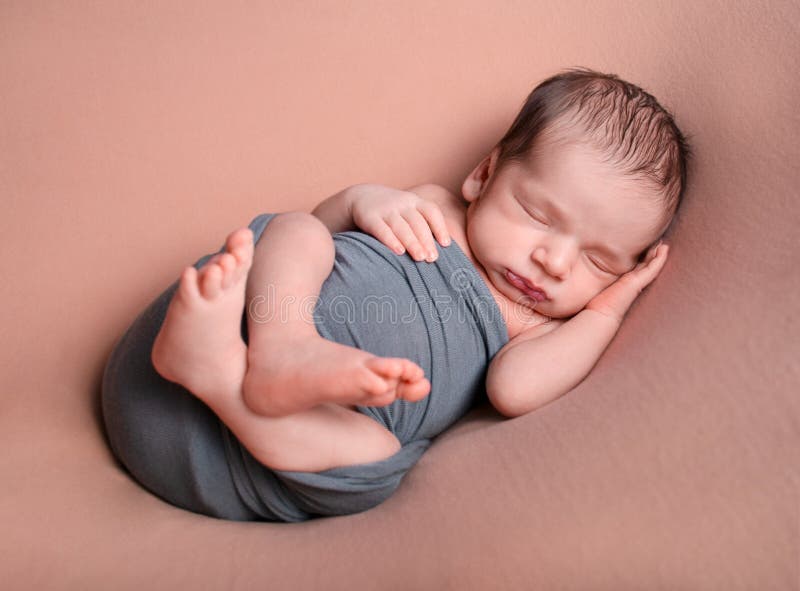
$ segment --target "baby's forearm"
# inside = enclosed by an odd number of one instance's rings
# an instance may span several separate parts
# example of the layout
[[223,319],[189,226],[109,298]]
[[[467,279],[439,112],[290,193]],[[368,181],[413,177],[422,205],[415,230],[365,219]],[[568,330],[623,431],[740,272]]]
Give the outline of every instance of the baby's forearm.
[[329,230],[331,234],[358,229],[353,220],[351,209],[355,186],[351,186],[328,198],[323,201],[315,207],[311,214],[318,218]]
[[497,410],[508,417],[516,417],[540,407],[569,391],[582,381],[594,366],[616,333],[620,325],[617,320],[593,310],[584,309],[559,327],[539,337],[521,341],[500,351],[492,361],[487,375],[486,388],[490,400]]

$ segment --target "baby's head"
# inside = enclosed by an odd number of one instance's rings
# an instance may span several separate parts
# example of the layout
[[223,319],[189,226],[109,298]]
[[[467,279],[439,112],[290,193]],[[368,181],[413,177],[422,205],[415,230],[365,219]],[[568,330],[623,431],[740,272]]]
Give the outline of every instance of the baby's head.
[[[536,311],[554,318],[569,317],[581,310],[590,300],[640,261],[650,246],[657,242],[670,224],[685,191],[689,146],[671,116],[648,92],[619,78],[585,69],[571,69],[545,80],[534,89],[508,131],[487,157],[466,177],[461,190],[468,203],[467,238],[473,254],[497,289],[512,300],[535,307]],[[523,294],[513,275],[524,278],[548,295],[540,301]]]

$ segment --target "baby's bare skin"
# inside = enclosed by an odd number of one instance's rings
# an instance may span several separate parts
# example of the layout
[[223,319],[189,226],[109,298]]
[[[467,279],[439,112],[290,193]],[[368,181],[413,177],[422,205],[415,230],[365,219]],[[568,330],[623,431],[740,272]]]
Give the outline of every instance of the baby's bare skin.
[[[169,306],[167,315],[152,349],[152,362],[162,376],[187,388],[210,407],[258,460],[276,469],[317,471],[337,466],[382,460],[401,449],[396,437],[372,419],[352,409],[353,404],[383,406],[400,397],[415,401],[428,394],[429,386],[420,368],[408,359],[384,358],[333,342],[289,324],[275,323],[261,326],[258,331],[259,355],[250,355],[239,331],[248,276],[253,264],[254,250],[252,232],[246,227],[233,232],[226,241],[225,252],[212,257],[199,271],[189,266],[183,271],[178,289]],[[246,382],[255,395],[270,401],[271,417],[256,413],[246,404],[243,387]]]

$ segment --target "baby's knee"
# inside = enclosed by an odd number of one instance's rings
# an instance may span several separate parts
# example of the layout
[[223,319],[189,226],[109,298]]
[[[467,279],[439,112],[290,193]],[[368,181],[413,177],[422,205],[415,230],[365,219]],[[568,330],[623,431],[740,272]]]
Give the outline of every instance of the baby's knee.
[[332,237],[328,229],[321,220],[309,213],[296,211],[280,213],[270,223],[273,232],[280,232],[285,234],[292,244],[301,245],[304,251],[313,253],[319,261],[328,260],[332,265],[335,254],[335,249]]
[[316,244],[318,243],[333,246],[332,237],[328,229],[321,220],[309,213],[296,211],[280,213],[271,223],[281,225],[286,225],[295,238],[311,241]]

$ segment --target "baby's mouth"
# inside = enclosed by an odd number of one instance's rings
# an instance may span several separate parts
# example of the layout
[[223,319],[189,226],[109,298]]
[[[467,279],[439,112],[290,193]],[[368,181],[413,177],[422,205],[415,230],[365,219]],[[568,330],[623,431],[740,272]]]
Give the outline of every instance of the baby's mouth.
[[517,275],[507,268],[506,273],[506,279],[518,289],[535,301],[538,302],[544,301],[548,299],[547,293],[533,284],[526,278]]

